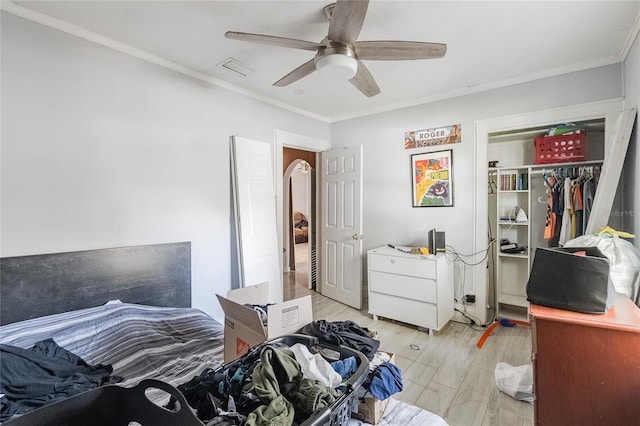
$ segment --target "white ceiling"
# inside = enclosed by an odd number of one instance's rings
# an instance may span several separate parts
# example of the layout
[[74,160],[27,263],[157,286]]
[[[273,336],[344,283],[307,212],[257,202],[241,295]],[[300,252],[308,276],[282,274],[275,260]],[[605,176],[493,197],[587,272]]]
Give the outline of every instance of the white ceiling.
[[[640,0],[618,1],[371,1],[358,40],[408,40],[446,43],[448,47],[445,57],[440,59],[389,62],[367,61],[366,65],[382,90],[380,94],[370,98],[365,97],[348,82],[327,82],[315,73],[287,87],[279,88],[271,85],[298,66],[313,58],[313,52],[250,43],[226,39],[223,34],[228,30],[266,34],[318,42],[327,35],[328,25],[322,10],[331,0],[249,1],[1,1],[4,10],[56,27],[194,76],[318,118],[333,121],[536,79],[623,61],[640,28]],[[256,71],[244,78],[220,66],[227,58],[234,58]]]

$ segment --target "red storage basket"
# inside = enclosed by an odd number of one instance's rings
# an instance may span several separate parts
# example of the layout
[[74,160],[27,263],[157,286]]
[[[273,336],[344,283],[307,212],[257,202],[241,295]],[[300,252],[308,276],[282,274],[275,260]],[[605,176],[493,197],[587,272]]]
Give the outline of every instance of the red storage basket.
[[585,161],[586,133],[580,133],[578,134],[570,134],[554,136],[542,136],[534,139],[534,144],[536,153],[535,157],[534,164],[542,164]]

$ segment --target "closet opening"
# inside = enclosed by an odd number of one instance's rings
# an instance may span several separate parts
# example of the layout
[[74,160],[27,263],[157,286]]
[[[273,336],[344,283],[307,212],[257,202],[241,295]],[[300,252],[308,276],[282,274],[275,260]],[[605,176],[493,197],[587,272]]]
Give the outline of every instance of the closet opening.
[[[581,195],[583,189],[597,189],[597,180],[605,152],[605,119],[595,119],[573,123],[587,133],[585,159],[578,162],[565,162],[536,164],[537,152],[533,142],[536,137],[543,136],[554,124],[489,133],[487,148],[488,172],[488,240],[494,240],[488,258],[487,278],[488,288],[488,305],[492,308],[491,317],[527,320],[529,304],[526,299],[526,285],[537,247],[557,247],[567,240],[581,235],[583,228],[583,199],[578,203],[575,194]],[[558,197],[561,190],[564,198],[564,188],[567,188],[568,211],[564,209],[565,199]],[[614,205],[621,205],[619,185]],[[584,182],[589,182],[588,187],[583,187]],[[551,224],[553,216],[558,219]]]

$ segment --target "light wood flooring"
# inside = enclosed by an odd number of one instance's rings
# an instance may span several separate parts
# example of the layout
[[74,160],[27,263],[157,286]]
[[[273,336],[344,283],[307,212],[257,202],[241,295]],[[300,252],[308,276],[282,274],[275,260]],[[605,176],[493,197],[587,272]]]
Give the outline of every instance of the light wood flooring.
[[531,336],[529,328],[524,326],[509,327],[497,327],[480,350],[475,346],[485,329],[474,330],[466,324],[451,322],[432,336],[414,326],[385,319],[374,321],[365,308],[360,311],[332,300],[306,288],[306,270],[304,265],[297,265],[297,271],[285,273],[284,295],[286,301],[308,294],[312,295],[314,319],[324,319],[330,321],[352,320],[364,327],[377,330],[382,350],[395,353],[397,366],[402,370],[404,390],[392,397],[440,415],[452,426],[496,426],[501,425],[508,426],[533,425],[533,408],[531,404],[515,400],[497,389],[494,374],[496,364],[501,361],[516,366],[531,363]]

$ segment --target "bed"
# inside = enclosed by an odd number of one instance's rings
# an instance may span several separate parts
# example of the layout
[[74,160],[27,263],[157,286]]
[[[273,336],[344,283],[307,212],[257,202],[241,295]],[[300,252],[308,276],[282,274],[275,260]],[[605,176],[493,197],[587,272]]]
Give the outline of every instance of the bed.
[[[191,308],[191,269],[190,242],[175,243],[5,258],[0,259],[2,278],[0,298],[0,344],[27,349],[47,339],[53,339],[57,345],[80,357],[90,365],[104,364],[113,367],[112,374],[122,379],[118,384],[129,387],[149,378],[161,380],[174,386],[184,383],[207,368],[215,368],[223,363],[223,325],[198,309]],[[167,393],[159,393],[149,398],[161,400]]]
[[297,210],[294,214],[294,238],[296,244],[308,242],[308,222],[307,217],[302,213]]

